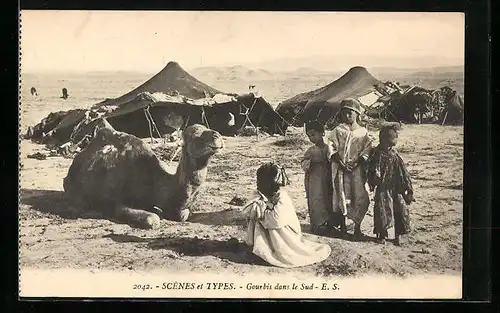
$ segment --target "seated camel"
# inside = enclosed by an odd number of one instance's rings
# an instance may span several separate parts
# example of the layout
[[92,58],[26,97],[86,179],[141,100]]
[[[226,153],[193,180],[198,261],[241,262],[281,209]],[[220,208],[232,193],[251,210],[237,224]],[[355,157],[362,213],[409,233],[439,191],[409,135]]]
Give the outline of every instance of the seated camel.
[[142,140],[132,135],[114,130],[106,120],[102,118],[102,125],[89,145],[75,157],[63,182],[65,193],[75,208],[99,210],[133,226],[146,229],[155,228],[160,225],[160,217],[176,221],[186,221],[190,214],[190,208],[199,192],[207,174],[207,168],[213,155],[220,151],[224,145],[221,134],[198,124],[187,127],[183,133],[183,145],[178,167],[175,174],[168,172],[162,162]]

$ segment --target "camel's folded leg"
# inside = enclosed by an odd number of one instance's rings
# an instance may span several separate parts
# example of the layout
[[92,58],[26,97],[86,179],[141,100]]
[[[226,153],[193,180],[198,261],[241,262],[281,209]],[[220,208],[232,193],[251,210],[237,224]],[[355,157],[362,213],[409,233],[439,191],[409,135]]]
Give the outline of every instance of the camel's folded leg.
[[135,226],[139,228],[148,229],[157,229],[160,225],[160,217],[156,214],[144,210],[134,209],[124,206],[118,205],[115,208],[115,213],[117,218],[122,221],[126,222],[132,226]]
[[182,222],[186,222],[190,216],[190,210],[188,209],[183,209],[183,210],[172,212],[166,216],[166,218],[173,221]]

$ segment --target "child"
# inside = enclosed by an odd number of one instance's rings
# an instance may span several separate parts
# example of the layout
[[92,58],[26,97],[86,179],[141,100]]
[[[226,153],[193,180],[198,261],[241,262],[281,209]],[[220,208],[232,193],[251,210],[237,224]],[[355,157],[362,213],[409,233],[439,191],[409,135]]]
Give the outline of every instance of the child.
[[372,139],[369,137],[367,129],[358,124],[359,117],[361,113],[361,106],[358,100],[352,99],[346,99],[341,102],[340,118],[341,116],[341,124],[334,128],[329,138],[332,144],[331,172],[333,185],[333,189],[332,202],[336,227],[340,224],[342,235],[346,234],[345,216],[354,221],[355,226],[354,237],[355,240],[360,240],[362,235],[360,226],[368,209],[370,201],[367,189],[365,188],[366,180],[365,164],[371,151],[372,145]]
[[251,246],[253,253],[274,266],[290,268],[308,265],[325,260],[332,253],[329,245],[313,242],[302,238],[300,224],[290,197],[286,192],[280,189],[284,184],[286,175],[283,168],[273,163],[266,163],[259,167],[257,174],[257,190],[260,197],[254,201],[248,212],[250,217],[246,243]]
[[323,138],[325,134],[323,125],[318,122],[315,121],[307,123],[305,127],[308,138],[314,145],[307,149],[301,162],[301,166],[305,173],[305,177],[304,182],[306,193],[307,202],[310,219],[311,229],[314,234],[320,235],[330,228],[330,217],[332,209],[332,193],[330,159],[332,154],[330,146],[325,143]]
[[374,231],[380,243],[384,243],[388,235],[387,229],[395,226],[395,242],[397,246],[401,244],[400,236],[411,232],[409,213],[407,206],[411,204],[414,200],[411,178],[402,159],[393,148],[397,143],[398,133],[398,125],[386,125],[380,130],[379,137],[380,143],[375,149],[369,163],[368,178],[370,189],[375,191],[374,222]]

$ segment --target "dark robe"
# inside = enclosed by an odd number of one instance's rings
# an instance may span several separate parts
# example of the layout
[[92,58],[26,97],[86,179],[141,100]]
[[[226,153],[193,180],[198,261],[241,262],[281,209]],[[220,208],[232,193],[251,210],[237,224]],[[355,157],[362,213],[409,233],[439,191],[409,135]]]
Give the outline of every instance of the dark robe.
[[377,147],[370,158],[368,172],[368,183],[371,190],[375,193],[374,216],[374,234],[387,234],[388,228],[395,227],[395,236],[406,234],[411,232],[409,211],[407,203],[411,203],[409,199],[413,196],[413,189],[410,175],[405,166],[404,162],[396,151],[392,149],[386,152]]

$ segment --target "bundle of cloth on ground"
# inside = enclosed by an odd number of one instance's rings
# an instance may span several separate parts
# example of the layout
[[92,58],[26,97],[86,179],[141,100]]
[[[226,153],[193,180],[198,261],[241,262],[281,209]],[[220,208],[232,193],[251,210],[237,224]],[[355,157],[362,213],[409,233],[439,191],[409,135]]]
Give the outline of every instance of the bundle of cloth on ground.
[[153,93],[145,92],[141,92],[136,98],[146,100],[153,102],[153,103],[158,102],[186,103],[191,105],[204,106],[211,106],[217,104],[232,102],[236,102],[238,100],[233,96],[222,94],[217,94],[212,97],[208,97],[199,99],[190,99],[181,95],[169,95],[165,93],[157,92]]

